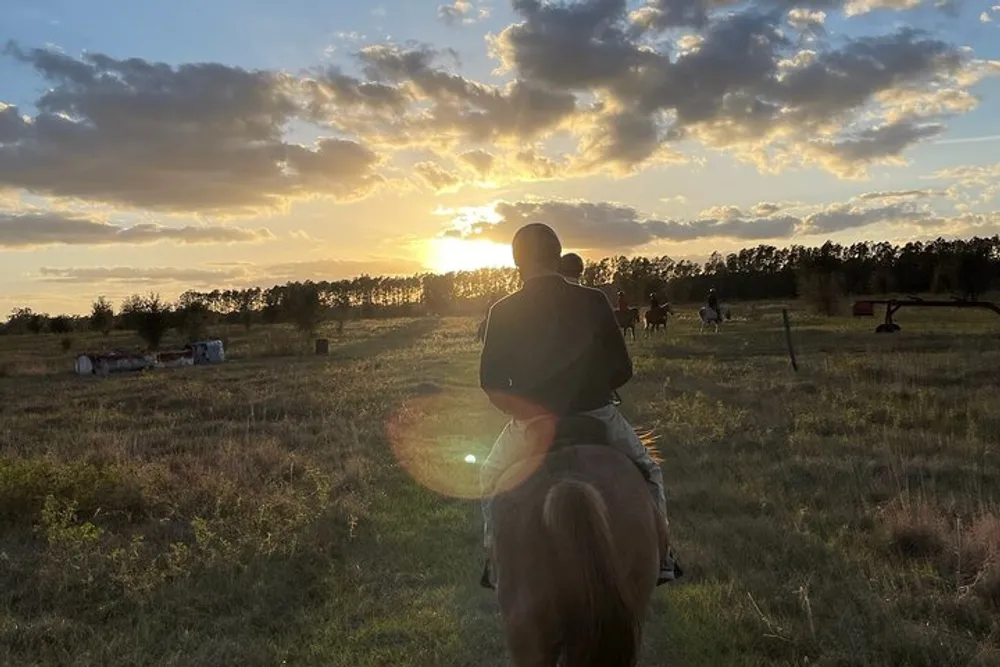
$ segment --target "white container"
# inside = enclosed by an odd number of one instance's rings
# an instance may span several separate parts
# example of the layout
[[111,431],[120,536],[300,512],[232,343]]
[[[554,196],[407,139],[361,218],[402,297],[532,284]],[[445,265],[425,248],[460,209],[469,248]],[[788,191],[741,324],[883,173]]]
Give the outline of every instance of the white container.
[[212,340],[198,341],[191,344],[194,354],[194,364],[210,364],[221,363],[225,361],[225,353],[223,344],[221,340],[216,339]]
[[89,355],[82,354],[77,357],[75,364],[75,373],[82,375],[86,375],[94,373],[94,365]]

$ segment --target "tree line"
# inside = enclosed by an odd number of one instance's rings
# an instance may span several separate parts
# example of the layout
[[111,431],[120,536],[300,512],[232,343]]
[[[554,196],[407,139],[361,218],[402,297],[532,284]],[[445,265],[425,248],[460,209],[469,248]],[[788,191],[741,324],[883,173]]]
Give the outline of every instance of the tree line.
[[[844,297],[851,295],[905,293],[946,293],[973,300],[1000,283],[1000,236],[909,243],[865,242],[844,245],[828,242],[818,247],[760,245],[724,255],[715,252],[704,264],[667,257],[617,256],[586,262],[582,283],[606,289],[610,296],[620,288],[634,305],[645,303],[651,293],[678,304],[702,301],[713,286],[725,301],[804,298],[819,311],[829,315],[841,312]],[[334,320],[341,329],[349,319],[422,315],[481,315],[496,300],[520,288],[520,278],[514,268],[486,268],[478,270],[400,277],[363,275],[349,280],[291,282],[271,287],[184,292],[173,304],[154,293],[130,295],[115,309],[103,296],[93,303],[89,316],[50,315],[16,307],[0,330],[4,334],[52,333],[67,334],[78,329],[106,333],[116,328],[138,332],[151,347],[157,346],[167,330],[174,328],[189,338],[201,337],[209,325],[220,323],[240,324],[248,329],[258,323],[289,323],[310,334],[322,321]]]

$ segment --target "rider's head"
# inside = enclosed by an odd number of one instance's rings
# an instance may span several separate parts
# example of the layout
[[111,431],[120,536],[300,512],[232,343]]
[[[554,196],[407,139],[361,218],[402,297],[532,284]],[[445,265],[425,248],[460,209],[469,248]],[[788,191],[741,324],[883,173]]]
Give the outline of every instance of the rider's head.
[[516,232],[512,241],[512,253],[515,264],[524,278],[549,273],[556,273],[560,268],[561,244],[555,232],[547,225],[540,223],[531,223],[522,227]]
[[584,270],[584,263],[581,257],[575,253],[567,253],[560,258],[559,273],[569,280],[579,282]]

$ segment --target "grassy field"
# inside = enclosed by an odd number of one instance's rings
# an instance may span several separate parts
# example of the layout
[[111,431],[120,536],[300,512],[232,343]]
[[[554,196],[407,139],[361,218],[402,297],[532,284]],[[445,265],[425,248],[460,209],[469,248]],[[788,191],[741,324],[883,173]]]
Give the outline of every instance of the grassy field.
[[[478,389],[474,320],[445,318],[354,323],[332,338],[330,357],[313,357],[295,333],[278,327],[224,331],[231,360],[222,365],[97,378],[72,375],[72,356],[55,336],[0,337],[0,663],[7,665],[335,665],[505,666],[495,598],[477,585],[482,562],[476,467],[466,457],[484,458],[503,422]],[[627,417],[658,432],[673,530],[687,577],[657,590],[643,664],[694,667],[769,665],[1000,666],[1000,412],[997,408],[1000,320],[991,314],[902,311],[900,334],[874,335],[872,320],[823,320],[793,312],[801,371],[790,370],[777,309],[743,307],[721,333],[701,335],[690,311],[653,339],[631,342],[637,376],[621,391]],[[102,340],[77,336],[70,348],[100,348]],[[111,344],[135,343],[115,333]]]

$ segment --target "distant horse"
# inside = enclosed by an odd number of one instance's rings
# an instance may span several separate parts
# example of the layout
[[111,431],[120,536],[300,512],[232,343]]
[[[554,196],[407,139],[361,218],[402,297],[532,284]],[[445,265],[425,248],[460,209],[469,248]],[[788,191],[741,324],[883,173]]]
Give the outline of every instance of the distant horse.
[[644,313],[645,323],[644,335],[648,337],[651,332],[655,333],[656,330],[661,327],[665,330],[667,322],[668,315],[673,313],[672,307],[668,304],[649,309]]
[[555,420],[542,422],[532,440],[532,454],[513,465],[501,475],[493,503],[494,536],[492,558],[495,567],[497,595],[508,649],[515,667],[635,667],[638,658],[646,616],[657,580],[659,557],[669,540],[639,468],[622,453],[604,444],[603,423],[587,424],[588,417],[574,417],[555,425]]
[[631,331],[632,339],[635,340],[635,327],[639,320],[639,310],[635,307],[631,307],[624,311],[615,309],[615,314],[618,324],[622,329],[623,337],[627,331]]
[[728,321],[731,317],[731,313],[729,308],[719,306],[719,312],[714,311],[706,306],[702,306],[699,310],[699,315],[701,322],[700,331],[703,331],[707,325],[714,325],[715,332],[719,332],[719,326],[724,319]]

